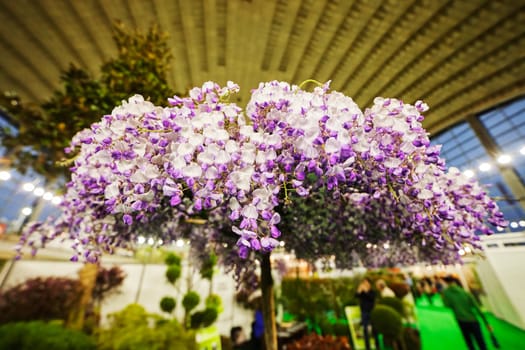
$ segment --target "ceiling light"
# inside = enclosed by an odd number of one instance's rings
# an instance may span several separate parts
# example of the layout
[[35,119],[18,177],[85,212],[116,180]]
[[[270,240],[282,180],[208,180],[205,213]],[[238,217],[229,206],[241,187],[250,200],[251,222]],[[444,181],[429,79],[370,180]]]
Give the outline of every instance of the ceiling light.
[[486,172],[490,170],[491,169],[491,165],[488,163],[483,163],[479,165],[479,170],[483,172]]
[[148,244],[150,245],[154,245],[155,242],[153,238],[151,236],[148,240]]
[[517,222],[514,221],[510,223],[510,227],[516,229],[514,228],[518,228],[518,226],[519,226]]
[[31,214],[32,212],[32,208],[28,207],[23,207],[21,211],[23,215],[27,216]]
[[370,249],[372,246],[372,244],[371,243],[367,243],[366,246],[366,248]]
[[512,157],[511,156],[506,154],[501,154],[497,159],[498,163],[503,164],[508,164],[512,161]]
[[475,176],[475,172],[473,170],[467,169],[469,170],[466,170],[463,172],[464,174],[467,178],[471,178]]
[[285,242],[284,241],[280,241],[279,244],[280,247],[284,247],[285,246]]
[[29,192],[33,191],[35,189],[35,185],[32,183],[24,183],[23,186],[23,190]]
[[525,227],[525,220],[520,220],[519,222],[519,226],[524,227]]
[[182,247],[184,245],[184,241],[182,239],[178,239],[176,242],[176,246],[178,247]]
[[525,155],[525,146],[524,146],[520,149],[520,153],[523,155]]
[[138,244],[142,244],[145,243],[146,240],[144,236],[139,236],[137,239]]
[[460,256],[461,256],[465,255],[465,251],[462,249],[461,248],[458,252]]
[[498,233],[499,232],[505,231],[504,230],[504,228],[499,226],[497,228]]
[[6,181],[10,179],[11,177],[11,176],[10,172],[6,171],[0,171],[0,180]]
[[56,205],[60,204],[62,202],[62,198],[59,196],[54,196],[51,200],[52,203]]
[[44,188],[40,187],[36,188],[35,188],[33,192],[36,196],[43,196],[45,192]]
[[53,194],[50,192],[45,192],[43,195],[43,199],[49,201],[53,199]]
[[467,253],[471,253],[471,251],[472,251],[470,247],[468,247],[468,246],[464,248],[465,252]]
[[389,244],[388,243],[384,243],[383,245],[384,249],[389,249]]

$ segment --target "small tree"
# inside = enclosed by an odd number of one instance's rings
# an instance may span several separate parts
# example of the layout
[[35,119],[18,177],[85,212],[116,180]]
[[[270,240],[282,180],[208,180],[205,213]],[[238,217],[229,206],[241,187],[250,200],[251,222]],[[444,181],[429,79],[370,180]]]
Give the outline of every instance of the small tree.
[[58,177],[69,174],[68,168],[56,165],[71,156],[63,152],[69,147],[72,137],[78,132],[89,127],[103,115],[110,114],[114,106],[131,95],[140,92],[155,104],[166,104],[166,98],[174,93],[168,86],[167,81],[171,56],[167,41],[168,35],[153,26],[145,34],[129,30],[119,22],[115,22],[113,29],[113,38],[118,52],[117,56],[104,63],[100,68],[99,78],[94,78],[86,71],[72,64],[59,76],[63,87],[56,90],[51,98],[41,104],[25,104],[15,92],[8,91],[0,95],[0,108],[7,113],[16,128],[5,128],[0,131],[0,140],[13,167],[23,173],[31,169],[52,181]]
[[[206,327],[215,322],[219,314],[222,310],[222,306],[220,297],[210,293],[205,301],[205,309],[200,311],[194,311],[201,301],[200,295],[196,292],[190,289],[183,295],[182,304],[184,311],[183,325],[188,328],[196,329],[202,327]],[[165,258],[165,262],[168,267],[166,271],[166,277],[169,283],[177,287],[176,284],[181,275],[182,268],[180,256],[170,252]],[[209,279],[211,285],[211,279],[213,275],[213,271],[216,261],[216,256],[204,259],[200,271],[201,277]],[[176,306],[176,302],[174,298],[168,296],[161,298],[160,305],[161,310],[171,315]],[[191,283],[189,283],[187,288],[191,288]]]

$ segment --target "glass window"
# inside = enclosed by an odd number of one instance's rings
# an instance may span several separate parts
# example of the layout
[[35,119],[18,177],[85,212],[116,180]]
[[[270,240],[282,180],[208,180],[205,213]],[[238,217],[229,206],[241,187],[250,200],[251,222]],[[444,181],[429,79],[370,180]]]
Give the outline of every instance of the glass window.
[[[500,149],[502,154],[506,154],[511,156],[512,160],[510,164],[521,178],[522,182],[525,178],[525,98],[521,98],[487,113],[480,115],[480,121],[486,128],[488,132]],[[496,122],[497,126],[490,127]]]
[[[51,200],[46,200],[41,196],[37,196],[34,191],[35,188],[40,187],[44,188],[45,181],[43,177],[37,174],[30,172],[26,174],[22,174],[11,168],[2,167],[0,170],[9,172],[12,176],[7,180],[0,180],[0,218],[0,222],[8,224],[8,232],[17,233],[26,215],[21,210],[27,207],[34,212],[39,213],[38,217],[32,217],[32,219],[44,221],[48,216],[56,216],[59,212],[57,206],[53,204]],[[9,123],[0,113],[0,127],[4,127],[11,128],[16,131]],[[24,185],[30,183],[34,186],[33,190],[26,190]],[[0,146],[0,157],[5,155],[5,148]]]
[[[432,144],[442,144],[441,155],[446,161],[447,167],[453,166],[458,168],[463,171],[470,170],[474,172],[477,179],[480,183],[486,187],[490,197],[496,200],[506,219],[512,222],[519,222],[525,220],[525,211],[516,201],[512,200],[514,197],[511,191],[506,184],[498,169],[470,126],[467,122],[463,122],[437,135],[431,139]],[[486,119],[485,128],[489,126],[500,133],[508,131],[508,127],[502,126],[501,119],[501,113],[496,111],[492,111],[486,114]],[[506,231],[519,231],[524,229],[518,225],[518,227],[509,227]],[[484,163],[490,165],[490,169],[481,171],[479,166]],[[520,139],[525,142],[525,137]],[[509,142],[514,144],[517,142]]]

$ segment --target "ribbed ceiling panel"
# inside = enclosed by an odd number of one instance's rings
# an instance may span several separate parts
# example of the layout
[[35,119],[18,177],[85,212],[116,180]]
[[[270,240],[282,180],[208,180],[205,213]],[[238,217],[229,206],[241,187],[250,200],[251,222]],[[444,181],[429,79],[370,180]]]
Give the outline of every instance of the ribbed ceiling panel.
[[263,81],[278,79],[298,84],[307,79],[332,80],[332,87],[350,95],[363,107],[370,105],[375,96],[398,97],[410,102],[423,98],[431,108],[424,123],[434,133],[466,116],[525,93],[525,0],[439,0],[110,0],[17,0],[0,0],[0,19],[2,26],[0,37],[0,89],[18,91],[27,103],[37,103],[51,96],[53,89],[59,87],[60,73],[72,63],[96,74],[101,64],[117,54],[111,33],[112,22],[120,19],[127,27],[143,31],[155,23],[168,34],[173,57],[169,81],[174,91],[183,92],[208,80],[215,80],[223,85],[228,79],[240,83],[242,91],[237,100],[246,103],[250,90]]

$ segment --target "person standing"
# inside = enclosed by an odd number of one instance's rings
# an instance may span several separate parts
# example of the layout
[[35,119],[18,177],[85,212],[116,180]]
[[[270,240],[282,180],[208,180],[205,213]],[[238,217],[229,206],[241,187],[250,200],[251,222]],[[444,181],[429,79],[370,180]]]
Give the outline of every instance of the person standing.
[[252,350],[256,349],[251,342],[247,339],[243,329],[241,326],[236,326],[231,328],[230,333],[230,337],[232,344],[233,348],[231,349],[236,350]]
[[386,283],[383,279],[380,279],[376,281],[376,287],[379,292],[381,297],[383,298],[388,297],[395,297],[395,293],[393,292],[391,288],[388,287]]
[[361,315],[361,324],[363,328],[364,333],[364,337],[366,350],[370,350],[370,337],[369,328],[371,323],[370,320],[370,316],[375,304],[376,294],[372,287],[371,281],[365,277],[359,285],[357,289],[356,297],[359,299],[359,303]]
[[442,297],[444,305],[452,310],[467,345],[470,350],[475,350],[474,341],[476,342],[480,350],[486,350],[487,347],[483,338],[480,324],[477,318],[478,314],[482,318],[489,331],[492,332],[492,329],[484,315],[476,303],[472,295],[468,293],[461,287],[458,280],[451,276],[448,276],[443,279],[449,285],[443,290]]

